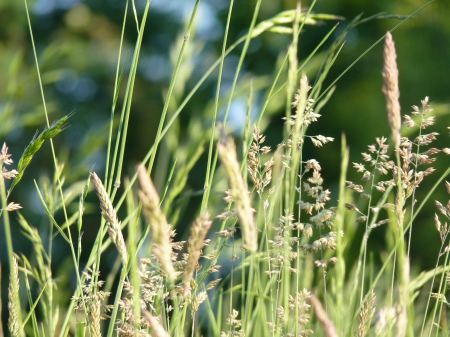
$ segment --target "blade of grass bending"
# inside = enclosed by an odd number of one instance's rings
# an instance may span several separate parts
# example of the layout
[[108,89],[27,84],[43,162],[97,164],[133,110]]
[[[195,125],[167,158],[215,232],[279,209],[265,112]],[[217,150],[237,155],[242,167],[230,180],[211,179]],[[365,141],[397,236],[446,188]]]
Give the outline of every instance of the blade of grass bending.
[[[220,57],[205,73],[189,93],[169,120],[166,125],[163,129],[161,133],[161,139],[167,133],[169,129],[180,114],[181,112],[199,88],[217,67],[220,63],[221,59]],[[236,47],[246,40],[248,33],[239,39],[234,43],[226,50],[225,55],[226,56],[232,52]],[[142,161],[144,164],[148,161],[153,152],[155,148],[154,143],[147,153]],[[336,24],[326,37],[316,49],[311,53],[307,59],[308,60],[312,57],[315,51],[324,43],[326,38],[328,38],[337,26]],[[258,36],[268,29],[263,27],[256,33],[252,34],[252,39]],[[116,208],[119,209],[125,198],[122,196],[119,200],[117,204]],[[137,178],[136,172],[131,179],[132,186]],[[299,71],[302,69],[303,65],[297,70]],[[267,101],[265,107],[266,107],[268,103]],[[279,74],[280,76],[281,72],[280,70]]]
[[[29,165],[35,154],[39,151],[43,144],[47,139],[52,140],[52,138],[58,135],[67,125],[65,124],[70,117],[75,113],[73,112],[55,121],[48,127],[38,135],[37,132],[31,141],[27,146],[18,162],[17,169],[20,172],[12,182],[8,191],[7,198],[10,195],[13,189],[20,181],[26,169]],[[58,175],[58,184],[61,188],[61,182]],[[57,163],[56,165],[56,171],[58,168]],[[61,198],[63,199],[63,194],[61,194]]]
[[52,223],[57,229],[62,237],[66,242],[70,244],[71,242],[68,236],[67,237],[63,230],[58,224],[49,210],[38,186],[36,181],[34,181],[35,183],[36,190],[38,194],[38,196],[45,211],[50,219]]
[[[211,66],[205,74],[187,96],[162,131],[160,137],[163,137],[175,120],[181,112],[184,107],[201,85],[217,66],[220,62],[220,58]],[[63,328],[61,331],[61,336],[67,333],[68,321],[71,314],[73,310],[73,302],[72,302],[69,309],[68,314],[64,323],[63,324]],[[225,54],[226,56],[241,43],[247,39],[247,35],[245,35],[228,48]],[[147,153],[145,157],[144,162],[145,162],[152,156],[155,149],[155,143]],[[117,204],[117,209],[119,209],[125,198],[125,196],[128,191],[125,191],[124,195],[120,199]],[[102,239],[106,231],[105,231],[97,236],[96,241],[97,242]],[[137,175],[134,173],[129,189],[132,186],[136,179]],[[88,261],[87,266],[91,266],[93,262],[92,255],[91,255]],[[261,28],[261,30],[257,33],[258,35],[267,29]],[[257,35],[251,37],[253,38],[257,36]]]
[[[324,71],[321,75],[319,79],[314,86],[310,94],[311,97],[314,97],[315,92],[321,87],[322,83],[325,79],[332,65],[333,65],[341,51],[345,44],[345,40],[341,45],[332,59],[327,65]],[[323,95],[321,95],[315,100],[319,100],[321,99]],[[335,86],[334,85],[330,88],[327,92],[332,89],[331,88]]]
[[[200,1],[201,0],[197,0],[194,6],[188,25],[185,36],[178,58],[176,65],[167,94],[161,118],[159,123],[157,132],[151,153],[150,160],[147,167],[148,174],[150,175],[152,170],[159,143],[162,137],[162,132],[165,120],[170,103],[170,102],[178,72],[180,68],[182,59],[193,25]],[[142,206],[139,202],[138,213],[137,218],[139,218]],[[130,184],[130,189],[134,182],[133,178]],[[143,241],[141,236],[140,245]],[[148,225],[145,231],[148,232]],[[119,172],[117,177],[120,177]],[[122,197],[127,194],[126,192]],[[118,189],[116,188],[114,192]],[[124,147],[121,149],[124,150]]]
[[[262,110],[262,115],[265,110],[270,100],[275,96],[286,86],[287,82],[285,81],[280,87],[275,90],[275,86],[278,81],[284,66],[284,65],[287,61],[288,54],[286,54],[285,58],[283,61],[279,71],[274,81],[274,83],[269,93],[264,106]],[[297,71],[298,75],[312,57],[316,54],[318,50],[328,39],[335,30],[339,24],[338,22],[330,31],[329,31],[321,41],[308,56],[302,63],[299,67]],[[260,117],[258,121],[259,122],[260,121]]]
[[[31,22],[27,2],[27,0],[24,0],[25,9],[27,17],[27,21],[29,29],[32,46],[38,78],[39,85],[41,94],[45,117],[48,129],[49,131],[53,125],[50,126],[45,98],[37,54],[34,40]],[[58,189],[60,197],[63,202],[63,211],[66,222],[68,223],[68,218],[66,206],[64,203],[64,197],[62,189],[62,185],[59,175],[58,177]],[[70,241],[70,245],[72,251],[75,268],[78,272],[78,266],[76,256],[74,250],[73,243],[70,230],[68,230],[68,237]],[[55,151],[53,141],[50,136],[50,142],[54,166],[55,170],[58,171],[58,165]],[[50,331],[49,333],[52,337],[55,333],[54,329],[57,325],[52,322],[53,314],[52,312],[49,316],[49,323],[48,323]],[[52,302],[53,296],[53,287],[48,287],[50,301]],[[52,256],[51,245],[50,247],[49,255]],[[77,276],[79,280],[79,275],[77,272]],[[70,116],[66,116],[67,118]],[[51,260],[49,263],[51,264]]]
[[32,318],[32,320],[34,336],[40,336],[38,327],[38,323],[36,317],[35,311],[36,307],[38,304],[40,299],[44,293],[45,290],[48,284],[48,281],[44,284],[42,289],[35,301],[34,304],[31,295],[31,291],[29,283],[27,274],[25,272],[25,279],[27,291],[28,301],[28,303],[30,307],[28,315],[25,318],[22,324],[22,329],[25,329],[25,326],[29,319]]
[[[365,51],[346,68],[318,97],[317,100],[320,100],[345,74],[370,51],[381,42],[384,41],[386,34],[385,34],[380,38]],[[415,15],[420,12],[432,3],[436,1],[437,0],[432,0],[427,3],[406,17],[406,18],[396,25],[390,30],[388,30],[392,33],[394,31],[404,23]]]
[[[118,161],[116,177],[114,185],[114,189],[110,197],[112,202],[120,185],[120,180],[124,157],[126,140],[127,140],[128,125],[130,114],[132,98],[134,91],[134,86],[141,46],[146,22],[151,1],[152,0],[147,0],[143,13],[140,29],[138,29],[138,36],[131,66],[130,76],[128,80],[124,103],[122,111],[120,125],[123,121],[123,128],[118,130],[118,135],[122,131],[121,140],[119,135],[115,146],[114,160],[114,164],[116,159],[117,153],[119,157]],[[96,241],[97,247],[92,250],[96,250],[95,257],[96,261],[95,265],[98,270],[100,265],[101,247],[101,240]],[[104,230],[105,222],[102,218],[99,234],[97,237],[103,238],[103,234],[101,234]],[[111,334],[111,325],[108,334]],[[138,23],[136,12],[135,17]],[[96,273],[96,278],[98,277],[98,273]],[[128,194],[124,194],[125,197]],[[124,267],[125,270],[128,269]],[[111,179],[110,183],[112,183]]]

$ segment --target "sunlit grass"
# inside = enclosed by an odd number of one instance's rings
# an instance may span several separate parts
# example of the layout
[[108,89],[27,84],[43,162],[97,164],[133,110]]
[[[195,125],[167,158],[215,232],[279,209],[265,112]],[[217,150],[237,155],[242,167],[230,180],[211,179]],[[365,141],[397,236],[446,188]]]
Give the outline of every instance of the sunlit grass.
[[[86,172],[85,180],[71,186],[65,186],[64,166],[52,148],[55,173],[51,184],[34,184],[49,225],[45,235],[19,214],[22,235],[32,244],[33,256],[15,255],[10,217],[19,213],[20,200],[10,200],[10,192],[21,180],[34,155],[46,140],[57,139],[71,114],[50,124],[30,18],[26,8],[47,128],[33,138],[18,162],[17,170],[11,170],[12,158],[5,144],[0,155],[3,174],[0,180],[2,207],[0,214],[5,231],[9,269],[8,310],[8,331],[13,336],[113,336],[310,336],[366,336],[447,335],[446,294],[448,282],[448,228],[444,218],[450,218],[450,202],[434,202],[441,214],[432,220],[442,243],[435,270],[419,273],[410,266],[409,254],[415,219],[436,188],[440,188],[449,171],[438,173],[430,165],[436,160],[445,161],[438,153],[450,154],[450,150],[430,147],[442,130],[435,122],[428,96],[410,111],[403,111],[404,124],[400,113],[397,63],[392,35],[386,34],[383,77],[387,111],[380,121],[389,125],[392,137],[378,137],[353,167],[362,177],[357,183],[348,180],[350,146],[343,135],[339,140],[325,135],[307,133],[311,123],[322,123],[321,108],[335,91],[336,81],[385,37],[381,38],[324,89],[329,72],[342,49],[348,31],[369,20],[387,17],[382,14],[367,19],[355,18],[321,57],[317,53],[331,38],[335,25],[305,60],[298,60],[299,37],[305,25],[314,26],[324,20],[342,20],[332,14],[313,14],[314,3],[306,10],[299,7],[258,23],[260,0],[256,4],[248,33],[236,41],[227,41],[233,6],[231,2],[220,56],[190,92],[183,92],[189,73],[183,66],[190,61],[196,41],[195,25],[199,0],[194,5],[182,37],[173,48],[179,52],[173,59],[173,73],[166,95],[154,142],[130,178],[123,174],[129,167],[125,160],[127,136],[134,126],[129,123],[140,53],[150,5],[148,0],[141,14],[130,1],[125,8],[112,103],[104,178],[93,172]],[[241,72],[251,39],[268,32],[293,36],[288,52],[283,53],[270,81],[242,78]],[[183,126],[191,140],[188,144],[179,143],[179,116],[200,86],[218,68],[216,94],[211,111]],[[53,262],[53,241],[59,235],[70,248],[76,287],[71,298],[61,299],[58,284],[60,272]],[[319,162],[305,154],[304,145],[310,142],[317,150],[332,141],[341,143],[341,160],[334,165],[341,175],[333,195]],[[102,217],[93,247],[82,246],[86,198],[95,188]],[[265,112],[274,101],[284,110],[282,141],[274,146],[267,145],[264,128],[271,121]],[[236,92],[248,98],[246,122],[242,136],[235,136],[226,123]],[[224,97],[221,89],[225,58],[238,44],[242,47],[230,90]],[[137,32],[129,67],[123,67],[124,34],[129,11],[133,13]],[[187,179],[203,154],[207,158],[202,191],[187,191]],[[202,198],[189,231],[183,231],[183,212],[194,194]],[[313,82],[302,71],[311,60],[320,57],[322,65]],[[368,245],[374,231],[384,232],[386,244],[378,251],[370,251]],[[251,118],[255,91],[263,93],[263,105],[256,118]],[[106,258],[110,259],[111,244],[116,252],[114,265],[109,275],[100,274]],[[430,192],[424,200],[416,200],[415,190],[424,185]],[[425,186],[430,174],[440,175],[435,186]],[[431,1],[400,22],[392,31],[428,5]],[[358,240],[359,252],[350,250],[354,240]],[[362,238],[357,235],[357,225],[365,227]],[[76,194],[78,207],[69,207]],[[177,232],[186,232],[186,238],[180,241]],[[63,223],[54,213],[64,212]],[[84,263],[80,263],[82,253],[89,256]],[[5,180],[12,180],[7,192]],[[444,184],[450,195],[450,183]]]

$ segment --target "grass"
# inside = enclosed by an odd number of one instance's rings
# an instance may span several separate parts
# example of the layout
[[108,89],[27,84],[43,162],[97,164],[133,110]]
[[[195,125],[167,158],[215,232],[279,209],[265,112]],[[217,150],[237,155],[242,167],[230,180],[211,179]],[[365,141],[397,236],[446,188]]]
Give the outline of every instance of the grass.
[[[187,79],[183,67],[195,44],[194,26],[199,0],[195,4],[173,65],[174,69],[154,142],[131,177],[123,175],[127,133],[133,126],[129,124],[139,55],[150,5],[149,0],[139,16],[133,2],[126,4],[123,28],[130,10],[134,13],[137,37],[128,72],[122,61],[123,27],[114,89],[104,177],[100,178],[96,172],[86,172],[85,182],[65,187],[64,168],[53,148],[53,140],[63,131],[70,114],[50,124],[28,10],[25,3],[47,125],[44,131],[34,137],[19,160],[17,170],[8,168],[14,163],[5,143],[0,155],[3,172],[0,182],[2,205],[0,213],[6,241],[9,270],[8,307],[8,329],[10,336],[245,336],[392,336],[442,336],[449,335],[446,316],[449,254],[447,239],[449,229],[446,221],[450,216],[450,202],[434,202],[440,213],[432,221],[442,242],[434,270],[414,271],[409,258],[415,220],[426,203],[432,203],[431,193],[443,185],[450,195],[450,183],[444,181],[450,170],[438,174],[431,165],[441,152],[449,156],[450,148],[439,149],[431,147],[440,132],[427,96],[402,117],[399,101],[397,58],[394,41],[390,33],[375,43],[325,89],[323,85],[344,44],[346,33],[368,19],[355,18],[328,49],[315,82],[311,83],[302,71],[336,29],[335,25],[305,60],[297,60],[298,38],[305,25],[316,25],[321,20],[341,20],[337,16],[313,13],[314,3],[306,10],[299,7],[257,24],[261,1],[257,1],[248,33],[232,44],[227,39],[233,6],[231,1],[221,55],[190,93],[179,93]],[[335,140],[327,135],[308,135],[308,126],[321,120],[320,109],[329,99],[339,78],[377,44],[384,41],[383,92],[386,98],[386,119],[391,131],[391,137],[378,137],[353,167],[361,176],[361,181],[348,181],[349,149],[345,137],[341,138],[340,178],[334,201],[318,161],[305,155],[305,143],[320,147]],[[240,73],[251,39],[267,32],[292,35],[292,43],[267,87],[263,106],[256,120],[251,118],[255,90],[259,90],[257,81],[241,79]],[[34,184],[43,209],[47,215],[48,237],[44,237],[19,212],[19,202],[10,200],[11,192],[20,182],[34,155],[47,140],[52,144],[55,174],[51,187]],[[181,112],[200,86],[217,67],[219,69],[214,105],[208,127],[200,130],[195,120],[185,130],[193,136],[190,143],[170,147],[178,137],[176,123]],[[176,235],[189,193],[185,191],[188,177],[204,151],[207,158],[201,204],[185,242]],[[53,266],[54,240],[60,236],[70,248],[76,287],[71,298],[61,299],[58,283],[59,273]],[[96,190],[102,215],[97,236],[85,264],[81,260],[86,198]],[[264,131],[266,110],[275,100],[284,107],[285,121],[281,143],[273,148],[267,145]],[[236,92],[248,96],[248,111],[243,136],[233,139],[227,126],[228,115]],[[225,57],[239,44],[243,45],[229,96],[220,96]],[[17,215],[23,236],[32,244],[33,256],[15,254],[10,218]],[[115,263],[109,275],[100,274],[106,251],[111,245],[115,251]],[[440,175],[423,200],[416,200],[416,190],[432,175]],[[385,248],[373,252],[368,245],[375,231],[381,233],[384,228]],[[158,169],[161,153],[167,150],[170,170]],[[77,188],[78,206],[75,211],[67,206],[74,200],[70,192]],[[433,2],[431,1],[394,27],[392,31]],[[65,215],[62,224],[55,217],[57,211]],[[365,227],[360,238],[355,223]],[[356,239],[359,252],[349,249]],[[225,116],[219,119],[219,111],[224,106]],[[221,190],[223,201],[212,192]],[[0,325],[0,336],[7,329]],[[387,17],[380,14],[369,19]],[[6,180],[12,180],[7,191]]]

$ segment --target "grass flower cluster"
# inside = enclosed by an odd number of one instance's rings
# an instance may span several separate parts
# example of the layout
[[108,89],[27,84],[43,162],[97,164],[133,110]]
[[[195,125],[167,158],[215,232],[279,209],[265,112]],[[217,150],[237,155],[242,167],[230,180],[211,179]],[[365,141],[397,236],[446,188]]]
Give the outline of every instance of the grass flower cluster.
[[[123,167],[128,124],[141,42],[149,9],[149,1],[140,16],[134,11],[138,31],[136,46],[128,72],[123,77],[119,58],[104,179],[95,172],[86,172],[86,180],[77,185],[78,206],[70,207],[75,201],[65,183],[63,166],[54,153],[55,175],[51,189],[36,182],[37,194],[47,218],[48,236],[29,223],[20,213],[20,200],[10,200],[11,194],[45,141],[53,142],[63,130],[70,114],[56,121],[34,137],[18,162],[17,169],[10,169],[13,157],[5,143],[0,153],[1,225],[7,244],[9,286],[7,296],[8,320],[6,330],[0,323],[0,335],[23,336],[175,336],[265,336],[269,337],[344,336],[448,336],[446,297],[450,283],[449,242],[450,202],[432,201],[430,195],[437,188],[445,188],[450,195],[450,182],[444,181],[450,170],[439,172],[430,165],[450,154],[450,149],[433,147],[440,131],[428,96],[401,118],[397,56],[391,32],[385,35],[384,66],[380,71],[380,86],[386,100],[386,124],[390,126],[391,137],[379,136],[353,167],[361,176],[361,181],[348,181],[349,148],[344,136],[342,140],[339,184],[328,181],[313,151],[304,150],[311,145],[318,152],[336,139],[327,135],[308,135],[309,126],[322,122],[320,111],[333,92],[335,82],[326,89],[323,84],[342,47],[346,34],[359,23],[358,18],[351,22],[327,52],[313,86],[302,70],[319,48],[303,61],[297,59],[299,37],[305,25],[314,26],[325,20],[342,20],[339,16],[312,13],[314,4],[306,10],[297,8],[256,24],[260,0],[248,33],[230,46],[225,35],[221,56],[182,103],[172,101],[175,84],[188,79],[177,75],[183,70],[183,57],[195,40],[191,33],[199,2],[195,4],[181,44],[154,144],[136,168]],[[267,32],[292,35],[292,42],[267,90],[258,118],[252,119],[254,82],[248,81],[248,113],[242,137],[234,137],[227,126],[227,119],[240,70],[251,40]],[[197,142],[188,149],[182,144],[168,152],[174,165],[162,183],[154,170],[157,152],[166,139],[177,139],[178,133],[172,125],[195,92],[217,66],[219,70],[217,97],[213,115],[204,119],[211,126],[202,132],[192,126],[186,130]],[[441,244],[434,269],[417,273],[411,261],[411,244],[417,217],[425,202],[437,206],[434,218],[422,220],[437,231]],[[70,298],[60,299],[60,271],[51,263],[57,248],[52,245],[56,237],[69,246],[74,288]],[[279,144],[268,144],[264,133],[268,118],[265,114],[271,102],[281,102],[285,112],[284,124]],[[94,191],[101,218],[95,243],[87,252],[83,240],[87,200]],[[225,57],[239,44],[244,44],[229,97],[219,97]],[[187,189],[188,177],[204,151],[202,144],[209,142],[204,189],[193,193]],[[15,253],[10,217],[17,216],[23,236],[32,244],[33,256]],[[201,195],[201,205],[192,224],[184,219],[183,198]],[[384,234],[386,238],[382,248],[375,252],[370,244]],[[431,193],[418,201],[418,188],[423,186]],[[123,110],[116,111],[117,96],[123,93]],[[225,117],[219,122],[220,102],[225,99]],[[322,46],[336,30],[334,26],[323,38]],[[113,268],[103,275],[106,258]],[[432,187],[428,181],[431,174],[438,182]]]

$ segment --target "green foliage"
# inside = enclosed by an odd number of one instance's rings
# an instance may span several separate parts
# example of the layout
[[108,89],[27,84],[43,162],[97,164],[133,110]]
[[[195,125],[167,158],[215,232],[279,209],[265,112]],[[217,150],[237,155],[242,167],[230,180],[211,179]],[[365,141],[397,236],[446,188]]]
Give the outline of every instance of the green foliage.
[[[338,122],[326,116],[327,109],[341,109],[334,97],[342,94],[336,85],[368,56],[384,59],[376,50],[384,36],[360,53],[342,73],[335,73],[347,51],[345,42],[362,26],[378,20],[397,19],[396,33],[414,17],[416,21],[433,0],[406,16],[377,14],[365,18],[358,14],[342,29],[344,17],[319,11],[321,4],[275,12],[256,0],[244,34],[236,34],[233,20],[238,4],[230,3],[220,53],[213,53],[214,59],[199,66],[209,47],[200,37],[199,26],[203,19],[199,1],[195,2],[178,38],[172,43],[168,60],[172,73],[166,89],[144,79],[141,66],[149,56],[145,41],[162,27],[153,26],[151,1],[127,1],[119,18],[105,18],[83,3],[66,12],[63,25],[54,41],[38,37],[26,1],[20,22],[27,20],[32,44],[23,43],[23,51],[0,56],[8,62],[6,83],[0,84],[5,103],[0,114],[0,136],[7,137],[21,127],[38,125],[46,117],[48,128],[33,137],[18,162],[17,170],[9,169],[14,157],[5,144],[0,154],[1,225],[6,243],[8,294],[1,297],[8,308],[8,332],[13,336],[113,336],[310,336],[379,336],[448,335],[446,312],[449,262],[448,225],[439,218],[450,219],[450,202],[432,202],[432,193],[440,188],[450,170],[429,167],[446,160],[437,156],[450,154],[450,148],[435,145],[447,112],[442,105],[434,112],[427,96],[405,116],[401,127],[398,77],[404,57],[399,55],[389,32],[386,36],[383,76],[388,118],[377,116],[377,122],[393,137],[378,136],[362,155],[363,161],[351,159],[354,145],[349,136],[340,136],[340,150],[326,150],[336,139],[324,125]],[[107,90],[108,101],[98,98],[99,110],[108,106],[109,120],[99,120],[99,115],[81,114],[86,126],[72,135],[75,150],[60,145],[71,130],[66,123],[72,112],[50,124],[48,116],[71,102],[60,93],[71,89],[66,76],[74,69],[97,76],[102,72],[116,77]],[[413,241],[422,222],[430,233],[437,229],[440,245],[434,269],[422,268],[414,262]],[[33,184],[42,207],[40,219],[27,204],[30,172],[39,154],[48,152],[43,143],[51,144],[52,179],[45,175]],[[276,56],[269,71],[244,74],[264,63],[264,54],[252,55],[252,43],[266,41],[288,41],[288,50],[269,44]],[[88,110],[96,91],[93,79],[77,78],[79,88],[71,93]],[[74,62],[77,52],[90,50],[82,34],[90,35],[101,46],[90,57]],[[422,215],[425,203],[440,210],[441,216]],[[36,59],[33,74],[24,60],[29,49]],[[34,93],[24,107],[19,103],[24,94]],[[10,219],[16,212],[19,231],[15,231]],[[320,36],[313,46],[308,40],[313,31]],[[145,99],[155,89],[163,99]],[[114,66],[104,50],[115,51]],[[355,181],[349,162],[362,177]],[[336,172],[335,183],[326,177],[329,171]],[[19,241],[31,246],[28,250],[18,249]],[[116,38],[121,42],[112,49],[108,43]],[[374,131],[369,124],[360,128],[367,133]],[[48,42],[42,50],[36,42]],[[428,182],[429,176],[437,178],[434,184]],[[215,94],[206,97],[201,89]],[[13,180],[6,192],[6,180]],[[427,195],[418,193],[424,185]],[[238,123],[239,105],[243,116]],[[114,22],[123,22],[121,31]],[[103,180],[94,171],[104,172]],[[226,62],[235,60],[233,69]],[[450,183],[444,183],[450,195]]]

